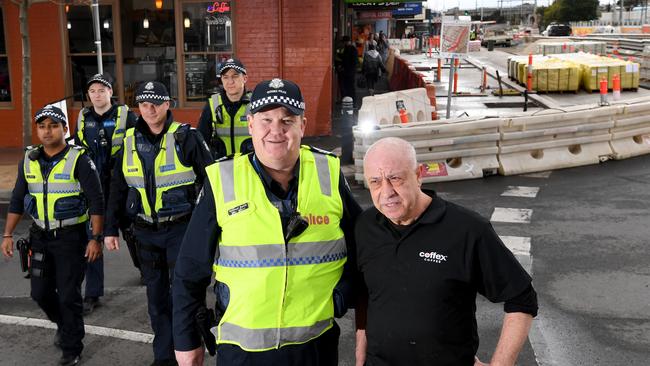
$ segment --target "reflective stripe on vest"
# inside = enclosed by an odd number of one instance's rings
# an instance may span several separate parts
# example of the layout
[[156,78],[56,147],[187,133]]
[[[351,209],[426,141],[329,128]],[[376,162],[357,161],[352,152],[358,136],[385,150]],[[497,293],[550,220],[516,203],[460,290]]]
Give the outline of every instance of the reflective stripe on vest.
[[173,188],[194,184],[196,176],[192,167],[183,165],[178,156],[174,134],[182,124],[173,121],[162,139],[161,143],[162,147],[158,153],[154,164],[155,172],[155,200],[153,212],[148,200],[145,187],[144,167],[137,153],[137,146],[135,136],[135,128],[128,129],[124,141],[124,157],[122,167],[123,174],[128,186],[137,190],[140,195],[143,211],[138,216],[149,222],[155,222],[162,207],[162,196],[164,192]]
[[40,164],[37,159],[33,161],[28,157],[31,150],[27,150],[24,157],[24,173],[30,195],[34,196],[36,203],[36,216],[31,215],[36,225],[43,229],[48,230],[55,229],[84,222],[88,220],[87,212],[80,216],[61,220],[54,219],[55,205],[58,200],[68,197],[79,196],[82,191],[79,181],[74,178],[74,170],[79,157],[83,152],[80,148],[70,147],[64,157],[52,167],[46,181],[42,175]]
[[206,168],[214,197],[217,221],[222,232],[219,238],[218,256],[213,267],[217,280],[228,286],[230,297],[226,311],[218,328],[217,343],[235,344],[245,350],[260,351],[278,348],[289,344],[304,343],[320,335],[333,325],[333,311],[332,292],[342,273],[346,257],[346,245],[340,223],[343,212],[343,205],[338,189],[332,190],[332,185],[338,186],[340,166],[337,158],[314,152],[301,147],[297,205],[297,210],[309,223],[308,229],[285,244],[279,212],[268,199],[262,183],[246,155],[216,163]]
[[[246,119],[246,104],[242,103],[239,108],[235,116],[233,121],[230,115],[225,108],[220,92],[210,96],[209,103],[212,115],[212,126],[213,130],[224,143],[226,147],[226,155],[230,155],[234,153],[240,153],[241,143],[250,137],[248,129],[248,123]],[[217,108],[219,108],[220,112],[217,117]]]
[[[115,122],[116,124],[111,139],[111,156],[116,154],[122,146],[126,130],[126,122],[128,115],[128,107],[125,105],[119,105],[117,108],[117,117]],[[89,110],[85,107],[80,110],[77,121],[77,134],[82,144],[88,147],[88,145],[84,138],[85,117],[84,114]]]

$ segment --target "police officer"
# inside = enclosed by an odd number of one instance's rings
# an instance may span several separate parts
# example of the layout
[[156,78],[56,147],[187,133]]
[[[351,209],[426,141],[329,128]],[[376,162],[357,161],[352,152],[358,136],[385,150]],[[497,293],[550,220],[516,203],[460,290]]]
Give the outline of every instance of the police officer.
[[248,126],[254,144],[254,153],[226,158],[206,168],[208,181],[205,185],[191,220],[178,257],[173,287],[174,305],[174,337],[177,359],[181,365],[202,365],[204,352],[194,321],[196,310],[205,303],[205,290],[214,266],[216,277],[217,312],[223,314],[217,332],[217,365],[284,365],[289,366],[336,365],[338,361],[337,347],[340,331],[334,319],[344,314],[350,299],[349,276],[342,282],[343,274],[355,268],[352,222],[360,211],[341,173],[339,159],[324,151],[299,145],[305,129],[304,102],[299,87],[289,80],[274,79],[261,82],[252,93]]
[[214,157],[218,159],[224,156],[236,153],[247,153],[253,149],[247,126],[246,109],[250,101],[250,93],[246,91],[245,84],[247,80],[246,68],[238,59],[228,59],[219,67],[219,74],[223,87],[219,92],[212,95],[208,100],[199,119],[198,129],[209,144]]
[[111,191],[107,208],[106,245],[109,250],[119,249],[118,234],[119,218],[125,215],[133,219],[137,250],[147,290],[148,310],[154,334],[153,348],[154,352],[154,365],[175,365],[172,335],[172,303],[170,287],[175,262],[196,198],[195,182],[201,182],[205,174],[204,168],[213,161],[208,148],[198,132],[186,125],[175,122],[169,109],[171,100],[166,87],[161,83],[153,81],[142,83],[137,90],[135,99],[141,113],[134,128],[127,130],[122,149],[117,155],[111,182]]
[[[75,144],[86,147],[89,155],[93,161],[98,171],[102,185],[105,201],[108,200],[110,177],[115,154],[121,149],[126,129],[133,127],[136,117],[134,113],[129,110],[128,106],[114,104],[111,98],[113,93],[112,86],[112,78],[107,74],[96,74],[90,78],[86,85],[88,98],[93,105],[88,108],[84,108],[79,112],[74,138]],[[103,258],[100,258],[87,266],[85,275],[86,283],[83,305],[84,315],[90,314],[99,303],[99,297],[104,296],[104,273]],[[134,253],[133,243],[127,242],[131,253]],[[134,265],[139,266],[136,256],[132,254]],[[129,229],[123,225],[123,231]]]
[[[100,182],[95,166],[83,148],[66,144],[67,120],[60,108],[48,105],[38,111],[35,116],[37,134],[42,145],[27,147],[23,160],[18,167],[18,173],[9,208],[2,243],[2,252],[7,257],[13,257],[13,232],[25,211],[34,221],[30,229],[31,253],[31,295],[52,322],[56,323],[57,329],[54,342],[63,352],[58,365],[75,365],[79,363],[83,347],[84,327],[82,312],[81,284],[83,280],[86,262],[92,262],[102,256],[103,200]],[[92,238],[88,240],[86,227],[89,216],[92,223]]]

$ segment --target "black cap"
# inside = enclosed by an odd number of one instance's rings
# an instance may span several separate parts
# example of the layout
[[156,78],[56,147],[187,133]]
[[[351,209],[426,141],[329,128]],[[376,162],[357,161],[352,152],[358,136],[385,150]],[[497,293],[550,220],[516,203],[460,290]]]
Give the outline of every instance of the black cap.
[[162,104],[166,101],[170,101],[171,99],[165,85],[159,82],[155,81],[150,81],[148,82],[144,82],[139,85],[136,91],[135,99],[135,103],[148,102],[158,105]]
[[41,109],[37,111],[34,118],[36,123],[38,123],[47,118],[49,118],[57,122],[67,125],[67,120],[65,115],[63,111],[59,108],[52,105],[47,105]]
[[102,84],[107,87],[112,89],[113,78],[108,74],[104,73],[105,74],[96,74],[91,77],[86,84],[86,90],[88,90],[93,83],[98,83]]
[[286,107],[292,114],[297,115],[304,113],[305,107],[305,103],[301,91],[297,84],[289,80],[275,78],[275,79],[263,81],[258,84],[253,91],[250,101],[250,113],[253,114],[270,106],[279,106]]
[[243,64],[240,60],[232,58],[231,58],[222,63],[219,68],[219,77],[229,69],[233,69],[239,73],[243,74],[247,73],[245,68]]

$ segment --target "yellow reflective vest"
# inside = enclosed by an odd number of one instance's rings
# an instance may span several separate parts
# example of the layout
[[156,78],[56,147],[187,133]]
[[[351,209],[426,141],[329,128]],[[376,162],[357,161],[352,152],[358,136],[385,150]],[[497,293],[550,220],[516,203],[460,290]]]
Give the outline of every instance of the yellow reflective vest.
[[[226,149],[226,155],[230,155],[236,153],[241,153],[240,149],[242,142],[250,137],[248,130],[248,124],[246,114],[247,103],[242,103],[233,120],[225,107],[220,93],[216,93],[211,96],[209,101],[212,117],[213,138],[218,137],[224,142]],[[249,93],[242,96],[242,99],[251,97]],[[219,109],[217,113],[217,108]]]
[[300,164],[297,200],[297,210],[309,223],[308,228],[301,234],[285,243],[280,215],[277,209],[267,197],[263,184],[246,155],[215,163],[206,169],[214,197],[218,224],[222,231],[218,243],[218,256],[213,267],[217,280],[229,287],[229,303],[218,327],[217,344],[234,344],[248,351],[264,351],[292,344],[305,343],[319,336],[333,326],[333,289],[341,277],[347,256],[345,240],[340,224],[343,212],[343,205],[338,188],[340,165],[338,158],[302,147],[300,153]]
[[35,209],[27,210],[33,219],[36,225],[45,230],[51,230],[81,223],[88,220],[88,216],[85,202],[79,181],[74,176],[75,168],[80,155],[84,152],[83,148],[71,145],[63,158],[54,165],[47,176],[43,176],[38,159],[32,161],[29,156],[32,151],[41,147],[35,146],[27,149],[24,158],[24,174],[28,187],[29,193],[32,197],[31,203],[36,205]]
[[[129,108],[125,105],[121,105],[117,107],[117,116],[115,122],[115,127],[111,139],[111,156],[116,154],[122,146],[126,128],[126,124]],[[77,121],[77,134],[80,141],[87,147],[88,146],[84,138],[85,117],[84,114],[89,110],[86,108],[82,108],[79,113]]]
[[[122,171],[127,184],[131,188],[136,189],[139,194],[142,205],[142,210],[137,216],[146,222],[155,223],[161,218],[159,214],[163,206],[163,193],[174,188],[195,184],[196,176],[192,167],[184,165],[180,161],[176,147],[175,133],[182,124],[173,121],[161,141],[161,147],[154,161],[155,201],[153,209],[147,197],[145,185],[144,166],[137,152],[135,132],[135,128],[128,129],[124,141],[124,154],[122,164]],[[173,217],[164,217],[172,222]]]

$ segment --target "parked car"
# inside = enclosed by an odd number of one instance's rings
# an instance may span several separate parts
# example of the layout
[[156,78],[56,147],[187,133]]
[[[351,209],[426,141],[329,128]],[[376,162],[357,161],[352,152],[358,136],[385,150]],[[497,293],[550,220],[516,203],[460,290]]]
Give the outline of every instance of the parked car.
[[542,34],[545,36],[571,36],[572,32],[572,28],[568,25],[562,24],[550,24]]

